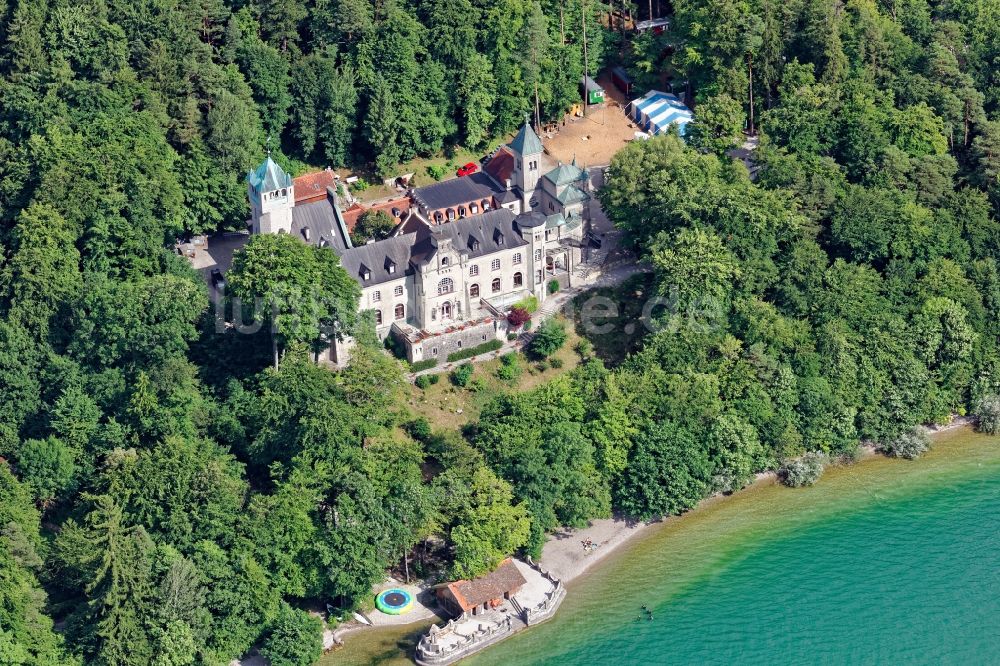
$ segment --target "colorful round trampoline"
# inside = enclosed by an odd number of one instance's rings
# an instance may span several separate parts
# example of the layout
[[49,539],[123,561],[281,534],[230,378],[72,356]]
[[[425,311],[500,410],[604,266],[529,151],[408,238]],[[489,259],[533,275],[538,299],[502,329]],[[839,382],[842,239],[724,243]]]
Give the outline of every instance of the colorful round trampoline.
[[376,598],[376,607],[381,611],[387,614],[394,615],[399,615],[407,612],[412,608],[413,600],[411,594],[404,590],[396,588],[391,588],[378,594]]

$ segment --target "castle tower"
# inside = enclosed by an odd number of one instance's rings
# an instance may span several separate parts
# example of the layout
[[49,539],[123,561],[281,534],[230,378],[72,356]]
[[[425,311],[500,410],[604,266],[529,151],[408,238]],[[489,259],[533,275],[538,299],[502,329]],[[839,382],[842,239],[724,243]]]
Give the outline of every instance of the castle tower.
[[525,114],[525,120],[524,124],[509,146],[514,155],[515,163],[512,175],[513,184],[521,190],[523,198],[523,208],[525,212],[530,210],[529,201],[538,183],[540,175],[540,160],[544,149],[541,141],[529,123],[528,114]]
[[279,165],[272,160],[269,153],[266,159],[258,168],[247,175],[248,193],[251,209],[251,233],[290,233],[292,222],[292,209],[294,205],[294,188],[292,179]]

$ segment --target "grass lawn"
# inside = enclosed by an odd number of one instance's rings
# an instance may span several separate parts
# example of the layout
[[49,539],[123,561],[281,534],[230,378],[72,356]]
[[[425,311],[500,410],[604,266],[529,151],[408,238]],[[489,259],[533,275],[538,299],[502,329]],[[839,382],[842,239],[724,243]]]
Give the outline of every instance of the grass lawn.
[[[456,177],[455,172],[457,168],[469,162],[478,163],[487,151],[470,151],[459,146],[450,158],[443,155],[425,158],[419,157],[397,166],[392,174],[397,175],[413,173],[414,177],[411,182],[414,187],[420,187],[436,182],[426,169],[430,166],[443,166],[448,167],[442,180]],[[361,193],[352,189],[352,193],[359,201],[368,202],[381,200],[401,194],[395,189],[382,184],[382,179],[375,174],[358,172],[371,185]]]
[[[504,392],[525,392],[578,366],[581,358],[573,349],[580,338],[567,323],[568,338],[566,344],[552,356],[564,362],[561,368],[548,367],[540,372],[534,362],[529,362],[522,353],[518,353],[521,372],[516,382],[511,383],[497,378],[496,373],[501,364],[499,358],[476,364],[470,385],[463,388],[453,385],[448,376],[450,371],[440,370],[440,381],[424,390],[411,385],[409,390],[408,403],[414,415],[425,417],[435,429],[459,429],[466,424],[477,420],[482,409],[492,398]],[[461,363],[448,364],[452,369]],[[478,390],[470,387],[480,385]]]

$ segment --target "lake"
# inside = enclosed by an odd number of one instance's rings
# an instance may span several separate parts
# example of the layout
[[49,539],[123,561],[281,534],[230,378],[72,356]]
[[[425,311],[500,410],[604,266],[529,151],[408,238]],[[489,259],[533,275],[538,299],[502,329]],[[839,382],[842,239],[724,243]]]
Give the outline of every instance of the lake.
[[[569,585],[569,593],[556,618],[487,650],[462,664],[885,664],[1000,663],[1000,441],[962,429],[939,435],[933,450],[916,462],[873,457],[855,465],[830,469],[815,487],[792,490],[768,481],[730,497],[714,498],[688,514],[656,526]],[[405,663],[401,651],[413,641],[413,627],[407,641],[399,630],[351,635],[346,649],[328,656],[328,664]]]

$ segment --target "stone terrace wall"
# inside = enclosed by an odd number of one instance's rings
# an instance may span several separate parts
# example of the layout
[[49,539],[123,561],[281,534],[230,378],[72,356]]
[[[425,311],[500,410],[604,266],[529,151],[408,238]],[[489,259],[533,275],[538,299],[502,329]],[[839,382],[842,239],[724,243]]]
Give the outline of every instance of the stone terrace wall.
[[[421,666],[446,666],[500,641],[522,629],[539,624],[552,617],[565,597],[566,589],[562,583],[528,557],[526,563],[553,584],[553,590],[546,594],[546,599],[533,608],[522,608],[515,599],[511,600],[513,606],[522,612],[523,621],[517,621],[508,615],[501,624],[478,629],[458,642],[443,645],[439,644],[436,637],[455,631],[456,620],[451,620],[442,627],[433,626],[420,640],[416,649],[416,663]],[[467,614],[463,614],[459,621],[470,619]]]

